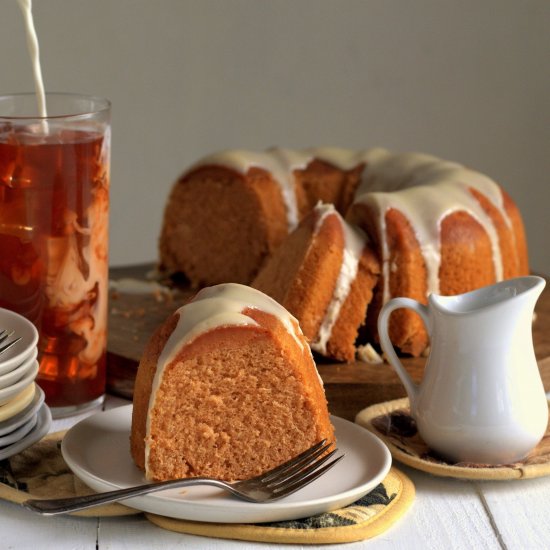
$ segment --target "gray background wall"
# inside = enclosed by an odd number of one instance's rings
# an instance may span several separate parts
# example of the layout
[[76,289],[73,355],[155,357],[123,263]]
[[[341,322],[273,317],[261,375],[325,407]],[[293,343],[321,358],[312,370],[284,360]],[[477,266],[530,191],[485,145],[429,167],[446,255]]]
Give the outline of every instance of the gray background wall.
[[[163,207],[173,181],[193,160],[219,149],[237,147],[261,149],[271,146],[302,147],[321,145],[362,148],[381,145],[398,151],[423,151],[468,164],[498,180],[518,202],[526,222],[533,269],[550,274],[549,102],[550,4],[547,0],[154,0],[35,0],[34,10],[47,91],[72,91],[107,96],[113,102],[111,265],[119,265],[154,260]],[[32,90],[31,70],[24,39],[23,24],[15,0],[0,0],[0,93]]]

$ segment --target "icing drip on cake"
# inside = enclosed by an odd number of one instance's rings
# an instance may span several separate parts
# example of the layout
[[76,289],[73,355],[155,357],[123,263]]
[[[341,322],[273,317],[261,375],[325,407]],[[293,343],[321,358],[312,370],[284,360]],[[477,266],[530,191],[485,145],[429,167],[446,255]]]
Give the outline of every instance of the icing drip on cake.
[[205,288],[199,292],[192,300],[177,310],[178,320],[177,324],[167,341],[158,359],[156,370],[152,385],[147,417],[145,449],[146,476],[149,460],[150,438],[150,423],[151,413],[154,407],[157,391],[161,384],[164,371],[167,365],[173,361],[181,349],[199,336],[213,329],[224,326],[260,326],[255,320],[244,313],[248,309],[258,309],[274,316],[282,323],[301,349],[308,349],[300,330],[298,322],[290,313],[274,300],[263,293],[248,286],[232,283],[228,283]]
[[304,151],[303,153],[309,155],[309,162],[316,158],[328,164],[330,164],[342,170],[347,171],[351,170],[363,164],[366,164],[368,155],[373,150],[366,150],[360,151],[331,147],[320,147],[318,148],[311,148]]
[[342,306],[350,292],[352,284],[356,277],[359,263],[365,244],[365,236],[344,221],[332,205],[319,203],[315,208],[317,220],[313,234],[317,234],[321,227],[325,218],[330,215],[336,216],[342,227],[345,239],[342,264],[335,286],[333,295],[318,332],[316,340],[310,343],[311,349],[324,354],[334,326],[338,318]]
[[259,168],[269,172],[275,183],[279,186],[287,214],[287,225],[289,233],[297,227],[299,221],[294,172],[298,170],[304,170],[313,160],[318,159],[333,165],[343,170],[350,170],[366,162],[365,158],[366,152],[359,152],[343,149],[326,147],[314,149],[295,150],[280,148],[272,148],[264,152],[260,152],[245,150],[227,150],[205,157],[191,167],[190,172],[204,166],[218,165],[233,170],[244,176],[252,168]]
[[294,170],[302,169],[307,166],[307,161],[299,152],[282,149],[272,149],[266,152],[258,152],[243,150],[229,150],[214,154],[203,159],[192,167],[191,171],[203,166],[212,165],[219,165],[233,170],[244,175],[252,168],[259,168],[269,172],[275,183],[279,186],[286,210],[288,230],[290,233],[299,223],[295,187],[295,183],[293,174]]
[[349,170],[365,165],[356,195],[356,202],[369,204],[378,214],[378,228],[381,240],[382,260],[382,272],[384,279],[384,302],[389,299],[389,274],[391,269],[386,238],[385,213],[391,207],[399,208],[407,218],[416,234],[428,273],[428,293],[439,293],[440,239],[440,228],[442,220],[448,215],[457,211],[465,211],[475,219],[485,230],[491,242],[493,261],[497,282],[503,279],[503,269],[497,231],[492,221],[472,194],[469,189],[477,190],[488,199],[499,212],[506,224],[511,228],[511,222],[504,207],[502,194],[498,185],[487,176],[456,163],[442,160],[429,155],[414,153],[395,154],[381,148],[358,151],[329,147],[321,147],[301,150],[271,149],[263,153],[243,150],[224,151],[205,158],[191,169],[212,164],[224,166],[244,174],[252,167],[262,168],[269,172],[280,187],[287,212],[287,222],[289,231],[293,230],[299,221],[294,177],[295,170],[305,169],[313,160],[318,159],[342,170]]
[[356,202],[370,205],[378,215],[378,223],[382,256],[382,271],[384,283],[383,296],[384,303],[390,298],[389,285],[389,276],[391,268],[386,234],[385,215],[390,208],[398,210],[407,218],[416,235],[427,271],[427,294],[439,292],[439,270],[441,262],[440,243],[440,227],[443,219],[454,212],[465,211],[482,226],[490,240],[497,282],[503,279],[503,267],[497,231],[494,224],[469,189],[474,189],[485,195],[498,210],[509,227],[511,223],[504,208],[502,195],[497,184],[485,176],[455,163],[444,161],[428,155],[407,153],[397,155],[378,148],[367,155],[367,166],[356,196]]

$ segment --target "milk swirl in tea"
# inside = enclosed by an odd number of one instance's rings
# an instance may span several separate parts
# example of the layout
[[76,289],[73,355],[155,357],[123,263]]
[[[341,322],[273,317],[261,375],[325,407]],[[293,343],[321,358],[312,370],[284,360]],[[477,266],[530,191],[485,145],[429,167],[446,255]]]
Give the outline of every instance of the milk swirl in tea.
[[[105,387],[106,322],[107,316],[109,151],[110,145],[108,101],[98,107],[91,98],[59,94],[48,94],[48,110],[51,117],[46,119],[46,103],[29,0],[18,0],[25,16],[38,98],[38,116],[34,116],[34,98],[27,95],[0,98],[0,306],[23,314],[39,328],[40,368],[38,382],[45,391],[49,406],[62,409],[76,407],[102,398]],[[78,116],[59,116],[68,113],[84,113]]]

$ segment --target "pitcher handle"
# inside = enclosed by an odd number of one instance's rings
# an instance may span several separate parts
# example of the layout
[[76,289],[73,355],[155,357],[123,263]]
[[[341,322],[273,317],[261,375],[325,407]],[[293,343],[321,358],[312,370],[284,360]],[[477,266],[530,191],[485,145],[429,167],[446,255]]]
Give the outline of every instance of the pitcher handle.
[[396,353],[388,333],[389,318],[392,312],[398,309],[405,308],[410,309],[419,314],[430,333],[429,309],[426,306],[410,298],[399,297],[390,300],[382,308],[378,318],[378,329],[381,346],[386,355],[389,362],[396,372],[404,386],[410,401],[411,412],[414,416],[419,389],[419,385],[415,384],[406,370],[403,366]]

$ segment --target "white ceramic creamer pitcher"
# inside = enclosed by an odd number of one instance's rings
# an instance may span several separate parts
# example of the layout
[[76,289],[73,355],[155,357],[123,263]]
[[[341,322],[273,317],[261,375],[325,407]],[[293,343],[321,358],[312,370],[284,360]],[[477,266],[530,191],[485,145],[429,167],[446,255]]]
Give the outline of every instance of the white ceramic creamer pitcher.
[[[409,298],[393,298],[382,309],[377,323],[382,347],[405,387],[410,401],[411,412],[421,436],[430,447],[451,461],[496,464],[511,463],[523,458],[538,444],[545,432],[548,420],[548,404],[533,349],[532,326],[534,306],[545,285],[544,279],[532,275],[505,281],[461,295],[445,297],[430,294],[427,307]],[[422,381],[418,386],[414,383],[398,358],[388,336],[388,322],[391,312],[400,308],[409,308],[417,312],[424,321],[431,339],[431,346]]]

